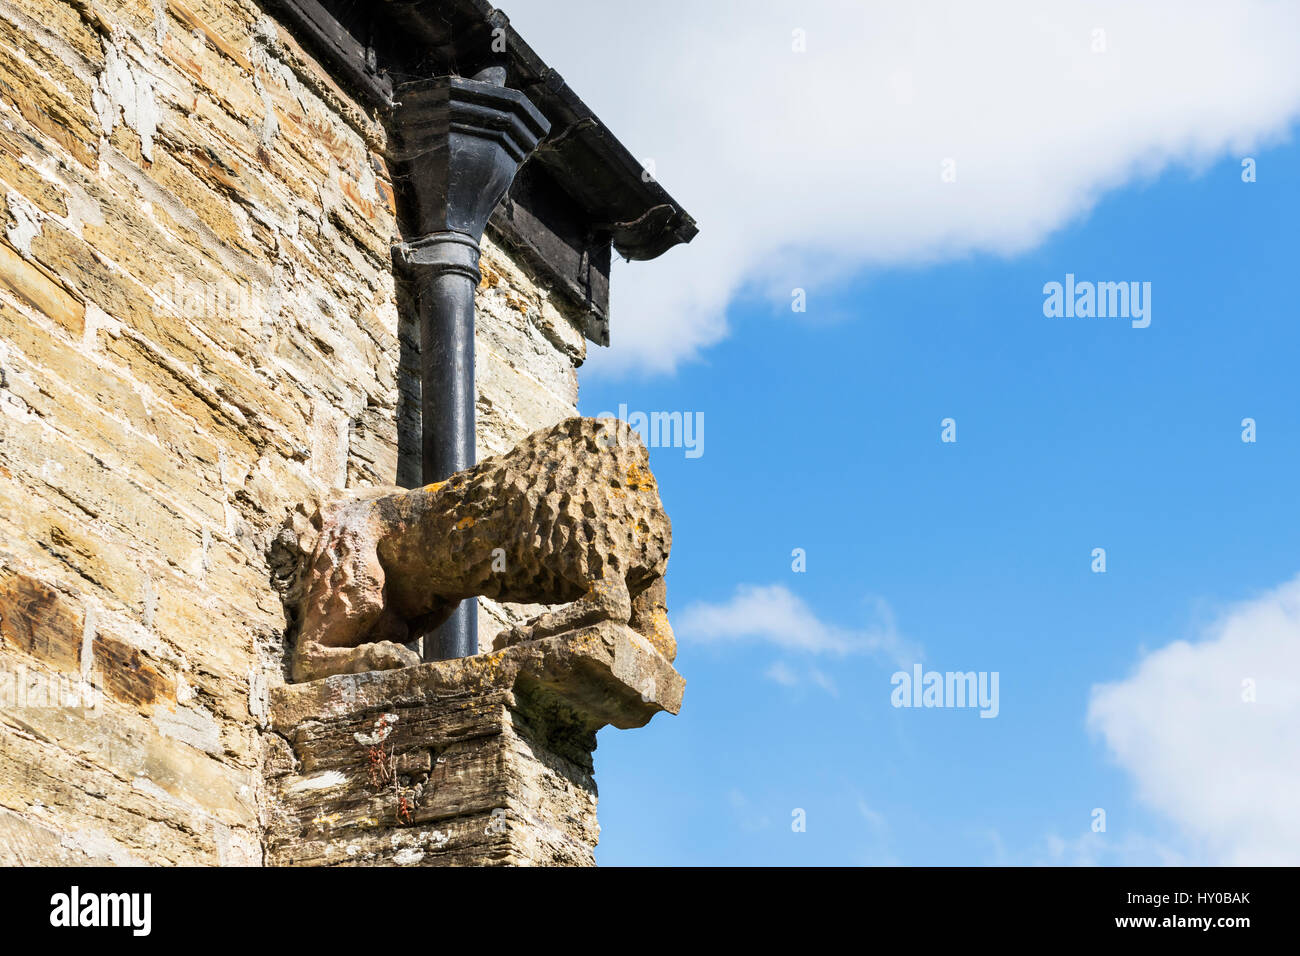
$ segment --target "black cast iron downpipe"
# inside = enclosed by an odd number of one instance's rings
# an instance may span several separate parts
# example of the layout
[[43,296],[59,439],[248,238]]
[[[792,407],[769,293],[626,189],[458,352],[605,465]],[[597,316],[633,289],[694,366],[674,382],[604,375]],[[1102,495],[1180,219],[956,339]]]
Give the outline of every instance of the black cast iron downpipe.
[[[522,93],[504,87],[505,68],[492,67],[472,78],[442,77],[405,84],[396,91],[393,128],[397,184],[403,195],[406,233],[415,237],[399,246],[398,255],[411,286],[420,330],[422,479],[427,485],[475,465],[474,293],[479,281],[479,244],[489,217],[512,183],[518,168],[549,130],[549,123]],[[423,637],[423,659],[435,661],[477,654],[477,600],[463,601],[447,620]]]
[[[475,379],[474,371],[475,289],[480,279],[478,243],[463,233],[449,231],[425,237],[419,244],[406,247],[407,264],[420,274],[416,303],[420,333],[422,481],[426,484],[442,480],[476,464]],[[423,637],[422,657],[426,660],[444,660],[477,654],[477,600],[461,601],[447,620]]]

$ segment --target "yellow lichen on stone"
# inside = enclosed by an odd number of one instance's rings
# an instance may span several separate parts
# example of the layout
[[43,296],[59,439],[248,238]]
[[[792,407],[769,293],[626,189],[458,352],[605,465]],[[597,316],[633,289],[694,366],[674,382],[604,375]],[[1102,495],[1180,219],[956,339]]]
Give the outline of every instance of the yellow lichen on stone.
[[642,468],[639,464],[633,462],[628,467],[626,472],[627,484],[628,489],[634,491],[646,490],[653,491],[657,487],[652,473],[647,469]]
[[665,610],[658,609],[652,614],[651,632],[647,637],[656,650],[671,660],[676,656],[676,644],[674,635]]

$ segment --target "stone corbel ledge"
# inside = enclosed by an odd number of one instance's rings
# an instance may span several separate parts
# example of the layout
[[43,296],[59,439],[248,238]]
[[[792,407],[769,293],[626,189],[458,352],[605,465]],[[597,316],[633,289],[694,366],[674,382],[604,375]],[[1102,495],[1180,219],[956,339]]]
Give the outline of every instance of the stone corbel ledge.
[[281,686],[271,693],[271,749],[266,768],[272,805],[267,841],[268,865],[593,865],[598,832],[592,756],[598,730],[608,725],[623,729],[645,726],[658,711],[679,712],[685,681],[668,660],[628,626],[606,622],[476,656]]

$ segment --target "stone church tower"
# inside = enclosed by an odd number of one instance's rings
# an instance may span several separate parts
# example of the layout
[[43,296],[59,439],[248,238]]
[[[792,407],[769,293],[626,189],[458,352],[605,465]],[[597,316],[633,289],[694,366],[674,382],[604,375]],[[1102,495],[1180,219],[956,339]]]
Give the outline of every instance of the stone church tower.
[[695,236],[695,223],[485,0],[0,0],[0,705],[0,864],[405,865],[592,862],[597,835],[592,753],[599,727],[636,727],[680,705],[683,681],[632,611],[534,631],[522,622],[572,596],[487,586],[454,595],[448,617],[403,634],[412,665],[291,682],[297,622],[291,592],[314,545],[299,534],[326,503],[387,486],[428,489],[576,415],[577,373],[590,342],[608,345],[610,258],[651,259]]

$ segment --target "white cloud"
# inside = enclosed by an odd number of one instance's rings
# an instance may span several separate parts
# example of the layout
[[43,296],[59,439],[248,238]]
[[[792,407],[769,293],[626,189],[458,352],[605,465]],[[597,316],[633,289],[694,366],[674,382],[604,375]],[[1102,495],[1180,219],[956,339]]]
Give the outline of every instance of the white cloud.
[[[696,0],[611,4],[606,0],[510,0],[507,11],[523,35],[568,81],[701,223],[699,238],[653,262],[617,266],[613,282],[612,349],[591,352],[596,369],[666,371],[726,336],[725,306],[747,283],[785,304],[796,286],[808,289],[810,314],[827,283],[863,266],[919,263],[983,252],[1008,255],[1025,250],[1090,208],[1104,192],[1177,164],[1197,165],[1225,155],[1240,156],[1286,134],[1300,110],[1300,5],[1262,0],[1083,0],[972,2],[968,0],[754,0],[700,3]],[[792,53],[792,30],[806,30],[807,53]],[[956,160],[956,183],[941,182],[941,162]],[[1106,53],[1092,53],[1095,29],[1105,30]]]
[[813,667],[809,667],[807,677],[815,685],[833,697],[839,697],[838,688],[833,679],[819,668]]
[[776,661],[765,670],[764,677],[787,688],[793,688],[808,684],[818,687],[833,697],[839,697],[837,685],[831,677],[817,667],[794,668],[784,661]]
[[1087,830],[1070,840],[1049,833],[1041,848],[1036,848],[1022,863],[1027,866],[1189,866],[1194,864],[1176,850],[1142,834],[1112,834]]
[[[920,660],[920,651],[898,633],[891,609],[882,599],[869,601],[873,620],[867,627],[856,629],[844,628],[822,621],[804,601],[782,585],[740,585],[731,600],[714,604],[699,602],[687,606],[675,620],[675,629],[681,640],[702,643],[767,643],[787,651],[837,655],[873,653],[899,664]],[[785,663],[776,663],[768,671],[766,676],[777,682],[792,686],[801,678]],[[834,686],[825,674],[813,668],[808,670],[808,679],[833,692]]]
[[[1093,687],[1088,713],[1088,726],[1100,734],[1118,762],[1134,777],[1140,798],[1175,822],[1210,861],[1230,865],[1300,864],[1300,581],[1299,577],[1273,591],[1230,609],[1194,642],[1178,641],[1143,657],[1133,674],[1122,681]],[[1254,702],[1243,700],[1243,681],[1254,681]]]
[[765,676],[770,680],[783,686],[790,687],[797,686],[800,682],[799,676],[787,663],[776,661],[765,672]]
[[748,831],[754,831],[766,829],[770,825],[771,821],[769,817],[753,804],[745,794],[739,790],[734,788],[727,794],[736,820],[741,829]]
[[1053,830],[1026,847],[1010,849],[998,829],[991,828],[979,834],[990,843],[990,858],[985,862],[994,866],[1073,867],[1116,866],[1133,867],[1204,865],[1203,861],[1189,857],[1180,850],[1140,832],[1094,832],[1089,829],[1078,832],[1073,838],[1064,838]]
[[860,814],[873,830],[883,832],[888,829],[888,825],[884,815],[873,809],[863,800],[860,797],[857,801],[857,808]]

